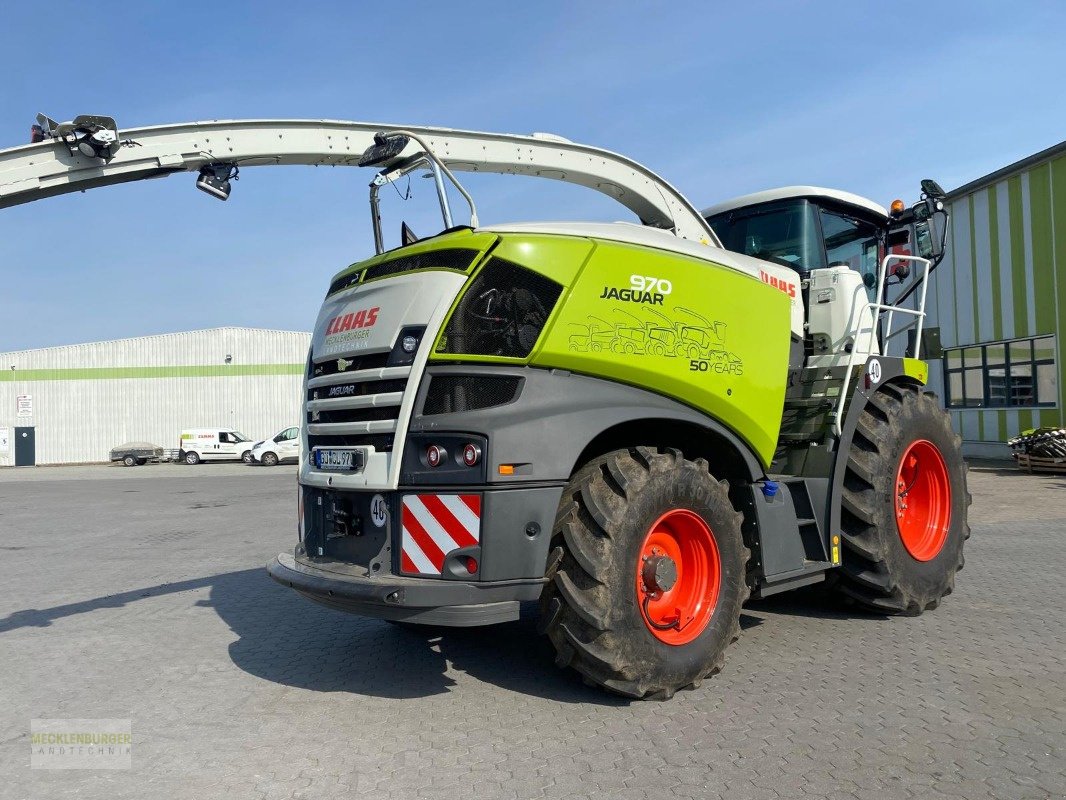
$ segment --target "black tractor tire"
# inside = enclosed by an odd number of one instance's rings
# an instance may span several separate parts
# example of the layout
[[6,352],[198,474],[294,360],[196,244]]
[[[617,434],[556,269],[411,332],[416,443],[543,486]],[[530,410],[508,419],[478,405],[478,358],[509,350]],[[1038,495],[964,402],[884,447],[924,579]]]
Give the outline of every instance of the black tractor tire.
[[131,454],[127,454],[122,458],[123,464],[127,467],[132,467],[137,465],[138,461],[136,457]]
[[194,451],[186,451],[184,455],[184,462],[189,465],[198,465],[201,461],[199,454]]
[[[741,516],[730,503],[727,486],[710,475],[706,460],[686,460],[679,451],[636,447],[618,450],[592,460],[573,475],[562,496],[549,553],[546,576],[550,579],[541,597],[540,625],[555,647],[559,667],[573,667],[588,682],[635,699],[669,699],[679,689],[697,687],[704,678],[721,670],[726,647],[738,638],[740,608],[750,593],[745,577],[750,553],[742,540]],[[707,626],[692,641],[682,644],[668,644],[653,635],[644,618],[636,586],[641,549],[651,527],[664,513],[680,508],[697,514],[711,530],[719,554],[720,580],[718,596]]]
[[[972,498],[967,490],[967,468],[961,454],[961,438],[953,432],[949,415],[940,407],[935,396],[911,385],[884,384],[871,398],[860,416],[850,449],[843,484],[841,516],[842,540],[842,567],[830,573],[830,586],[849,603],[878,613],[914,616],[937,607],[944,596],[953,592],[956,573],[964,567],[963,545],[970,535],[967,512]],[[909,552],[896,521],[897,503],[906,498],[896,485],[902,459],[912,444],[924,440],[935,445],[943,461],[950,490],[949,517],[940,551],[921,561]]]
[[279,462],[278,456],[274,453],[268,451],[261,456],[261,463],[265,466],[271,467],[276,466]]

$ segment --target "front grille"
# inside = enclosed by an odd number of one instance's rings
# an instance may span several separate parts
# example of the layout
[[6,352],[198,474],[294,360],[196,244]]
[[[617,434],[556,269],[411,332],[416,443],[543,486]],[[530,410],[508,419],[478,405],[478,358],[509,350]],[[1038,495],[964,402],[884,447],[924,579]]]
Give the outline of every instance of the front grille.
[[390,356],[390,352],[384,352],[346,358],[332,359],[313,364],[311,374],[313,378],[332,375],[339,373],[354,374],[365,370],[382,368],[386,367]]
[[364,397],[368,395],[402,392],[407,384],[407,379],[396,379],[392,380],[367,380],[332,384],[307,389],[307,401],[316,400],[334,399],[345,397]]
[[307,413],[307,423],[339,423],[364,422],[397,419],[398,401],[395,406],[378,408],[374,407],[367,408],[321,410]]
[[433,415],[486,409],[512,402],[518,395],[521,378],[509,376],[461,375],[438,375],[431,379],[422,411],[422,415]]
[[472,281],[452,315],[437,349],[441,353],[497,356],[524,358],[531,352],[562,290],[562,285],[519,265],[499,258],[492,258]]
[[409,384],[410,366],[386,366],[389,352],[339,360],[345,369],[340,370],[337,358],[314,365],[307,384],[305,413],[309,447],[342,447],[361,446],[372,447],[380,453],[393,450],[396,427],[403,395]]
[[480,251],[476,249],[464,248],[453,248],[403,256],[367,268],[363,275],[363,281],[367,281],[406,272],[422,269],[450,269],[464,272],[470,268]]

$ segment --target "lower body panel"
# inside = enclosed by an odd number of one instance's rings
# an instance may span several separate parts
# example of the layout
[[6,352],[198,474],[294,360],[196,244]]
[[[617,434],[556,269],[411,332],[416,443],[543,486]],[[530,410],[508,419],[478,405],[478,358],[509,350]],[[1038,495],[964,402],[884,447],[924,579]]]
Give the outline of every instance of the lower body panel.
[[554,519],[563,487],[559,485],[412,487],[384,493],[303,488],[304,537],[294,554],[282,553],[266,567],[272,578],[322,605],[357,614],[393,620],[452,626],[486,625],[518,619],[520,602],[539,599]]
[[539,599],[543,580],[490,582],[467,582],[388,575],[371,577],[351,574],[348,570],[338,571],[324,564],[305,560],[283,552],[269,563],[267,569],[272,578],[316,602],[335,609],[372,617],[437,625],[468,626],[491,624],[517,619],[520,602]]

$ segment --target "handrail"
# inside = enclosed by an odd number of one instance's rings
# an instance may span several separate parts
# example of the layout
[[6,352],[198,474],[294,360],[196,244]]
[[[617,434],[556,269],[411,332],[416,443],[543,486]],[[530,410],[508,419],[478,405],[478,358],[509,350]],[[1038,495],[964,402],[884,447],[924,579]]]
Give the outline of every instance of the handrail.
[[[898,334],[917,325],[914,358],[919,358],[922,330],[926,314],[925,309],[929,272],[932,264],[930,260],[922,257],[889,253],[881,262],[878,272],[877,298],[883,298],[889,263],[894,260],[902,262],[912,262],[923,265],[922,286],[919,301],[915,309],[884,303],[867,302],[860,311],[858,317],[861,322],[866,313],[870,311],[872,328],[875,338],[880,315],[887,312],[886,325],[887,334],[882,338],[887,350],[887,342]],[[859,349],[853,346],[849,356],[841,390],[833,414],[833,427],[835,435],[840,436],[842,432],[842,418]],[[892,332],[892,324],[896,313],[914,316],[915,320],[896,331]]]

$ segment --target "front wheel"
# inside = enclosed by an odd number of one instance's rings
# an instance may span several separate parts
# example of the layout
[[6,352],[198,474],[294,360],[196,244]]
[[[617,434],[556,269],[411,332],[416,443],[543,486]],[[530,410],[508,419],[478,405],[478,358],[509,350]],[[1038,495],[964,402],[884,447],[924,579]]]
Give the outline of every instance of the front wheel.
[[563,495],[549,555],[549,582],[541,599],[542,626],[556,649],[558,665],[574,667],[588,681],[629,697],[667,699],[679,689],[694,686],[721,667],[726,647],[738,637],[740,608],[748,594],[745,573],[749,554],[741,536],[741,515],[731,506],[726,485],[710,476],[706,460],[688,461],[677,451],[637,447],[600,456],[574,474]]
[[248,464],[252,464],[254,461],[251,450],[246,450],[242,455],[241,459],[243,463]]
[[267,452],[262,455],[261,460],[262,464],[269,467],[276,466],[279,462],[278,456],[272,452]]
[[841,520],[843,552],[841,568],[831,577],[833,587],[850,602],[880,613],[915,615],[938,606],[942,598],[953,591],[956,573],[963,567],[963,546],[970,533],[967,517],[970,502],[959,438],[952,429],[950,419],[933,395],[923,393],[918,387],[887,384],[874,395],[863,410],[849,451],[842,497]]

